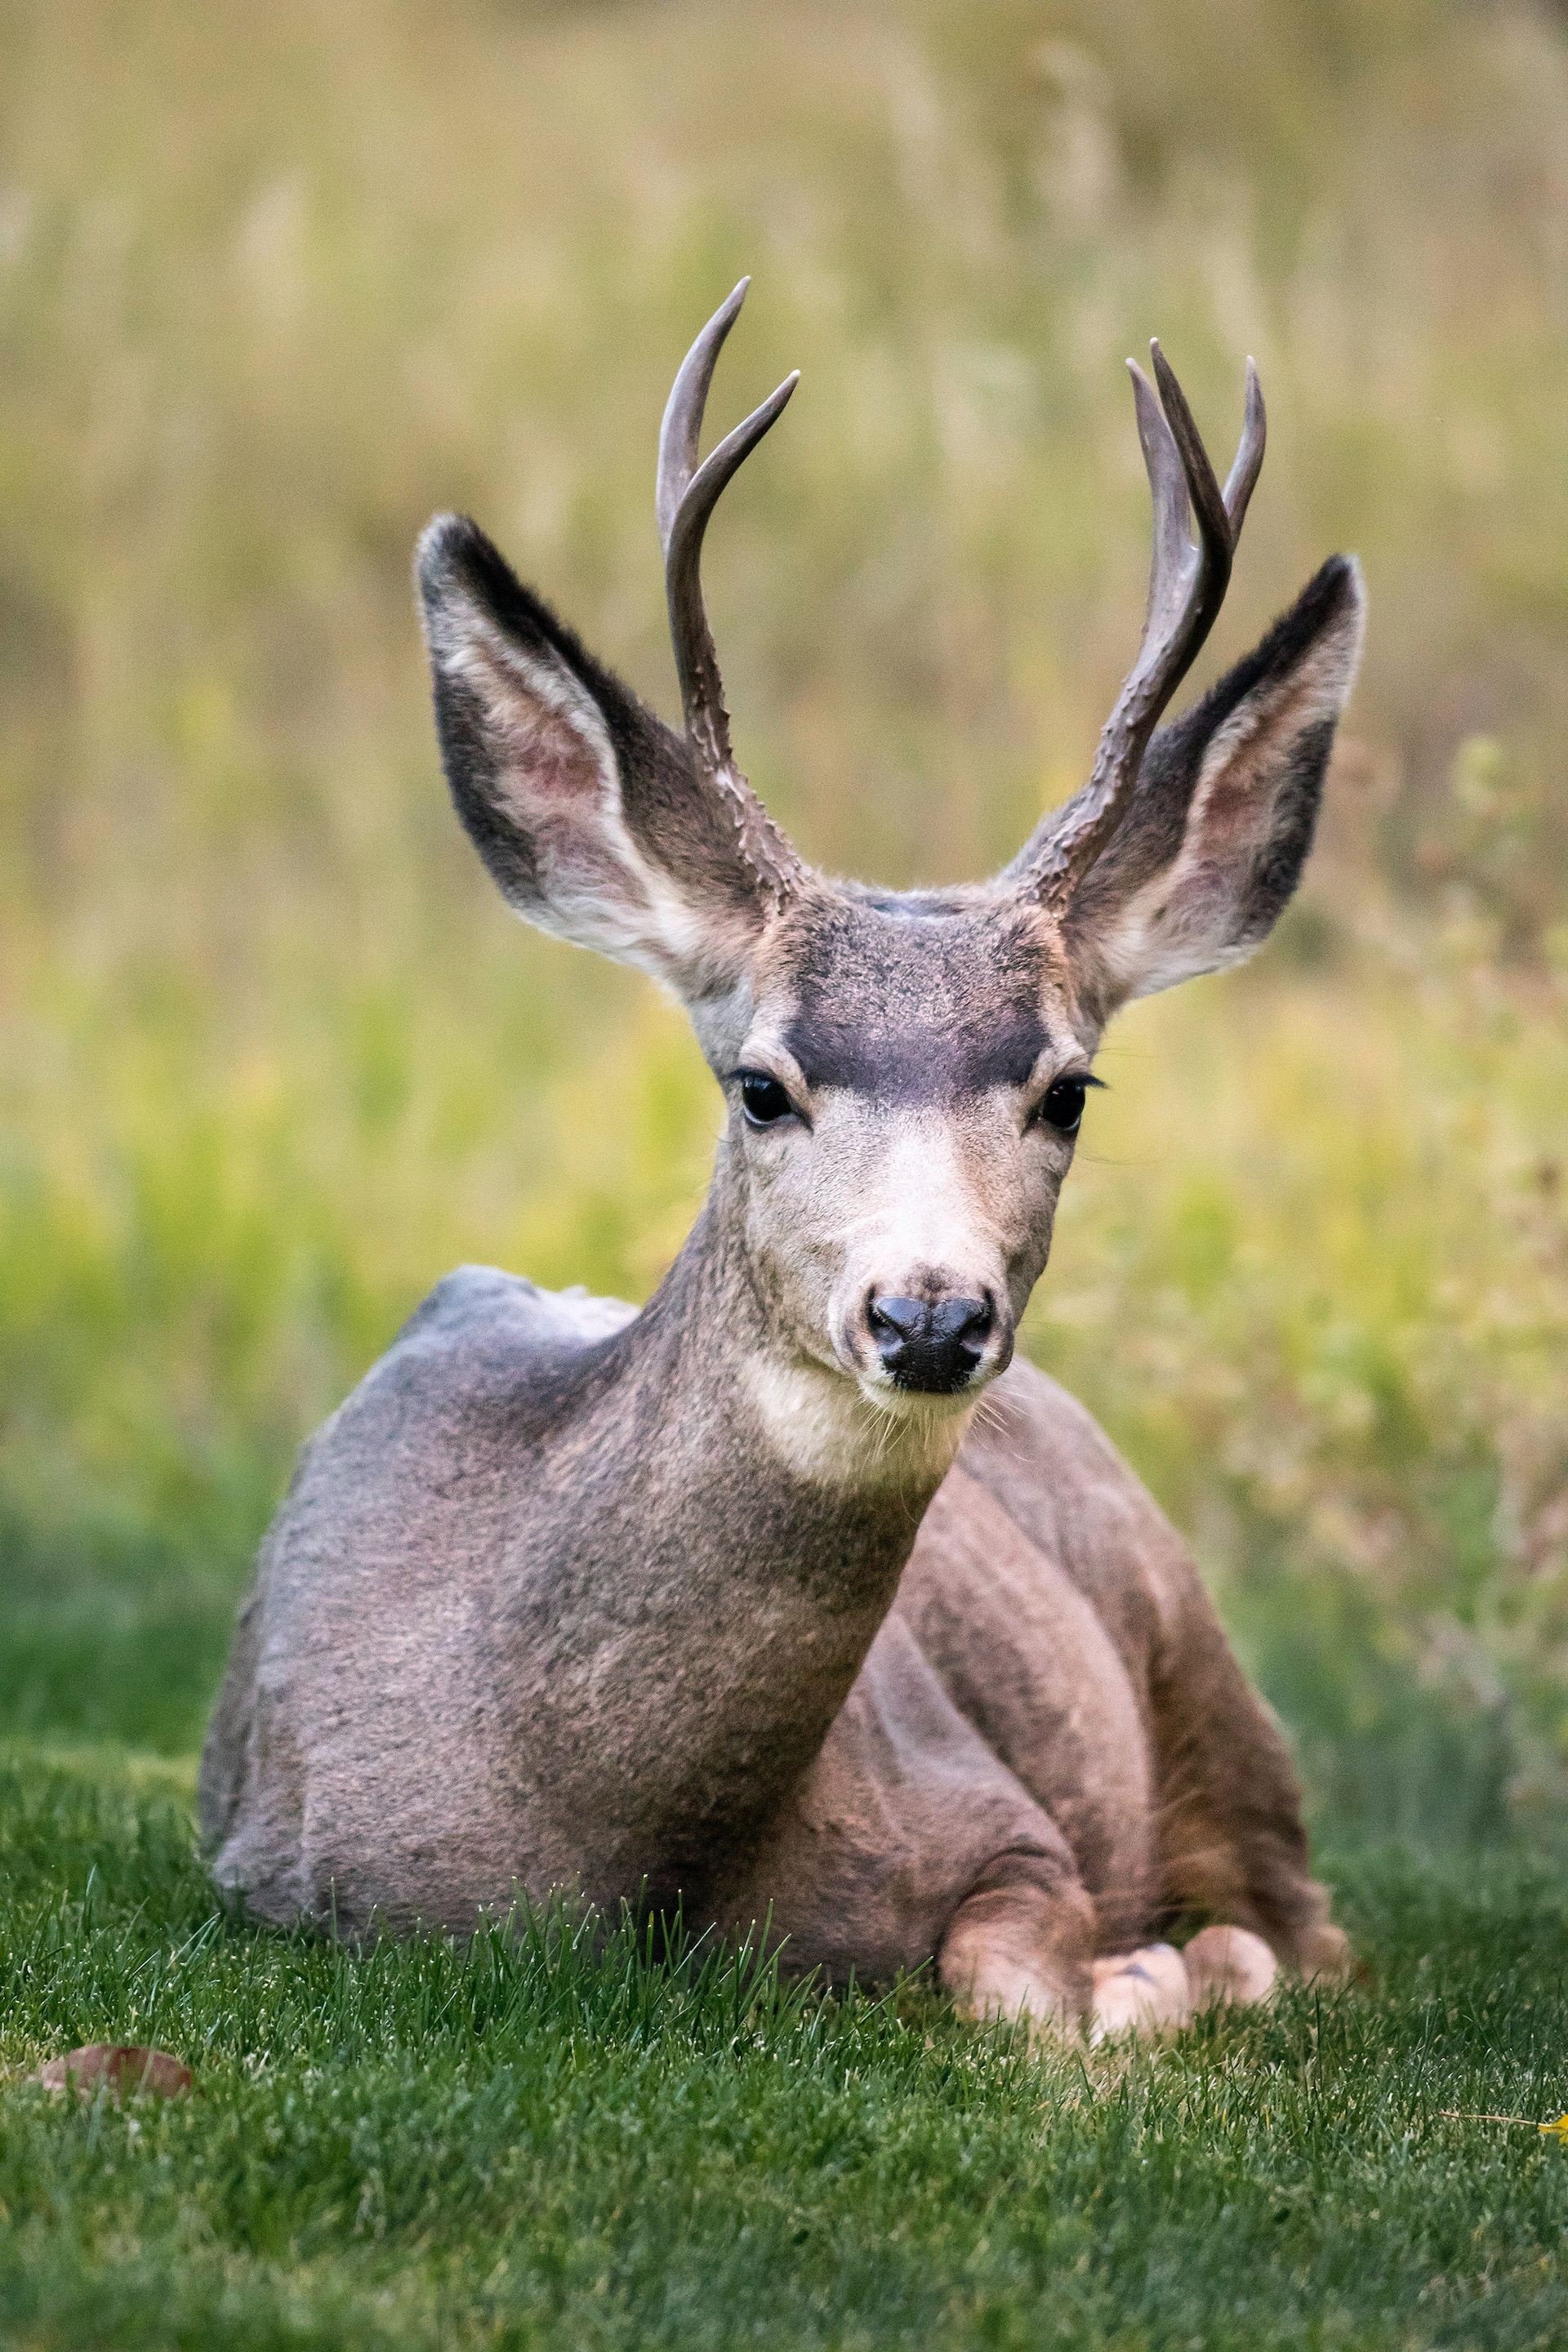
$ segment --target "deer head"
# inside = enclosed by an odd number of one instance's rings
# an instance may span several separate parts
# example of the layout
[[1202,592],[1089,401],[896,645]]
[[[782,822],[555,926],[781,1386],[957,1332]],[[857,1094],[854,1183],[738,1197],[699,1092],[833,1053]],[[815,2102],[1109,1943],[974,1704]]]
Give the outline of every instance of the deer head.
[[1354,678],[1364,599],[1354,562],[1331,558],[1256,649],[1173,725],[1158,722],[1215,620],[1264,450],[1264,402],[1249,362],[1241,447],[1222,492],[1174,374],[1154,345],[1154,383],[1132,367],[1137,421],[1154,500],[1153,553],[1143,637],[1082,790],[1047,816],[1002,875],[984,885],[894,894],[821,876],[787,842],[736,766],[699,574],[703,532],[722,488],[789,400],[794,376],[699,464],[700,430],[714,363],[744,296],[744,280],[700,334],[676,378],[660,435],[658,509],[686,730],[678,736],[593,659],[467,519],[439,517],[422,538],[418,565],[444,769],[464,825],[515,911],[547,930],[646,971],[683,1002],[731,1108],[714,1186],[724,1252],[742,1260],[778,1369],[852,1387],[890,1413],[919,1418],[960,1411],[1009,1360],[1017,1320],[1044,1265],[1102,1029],[1122,1003],[1246,958],[1266,936],[1295,887],[1310,840],[1335,724]]

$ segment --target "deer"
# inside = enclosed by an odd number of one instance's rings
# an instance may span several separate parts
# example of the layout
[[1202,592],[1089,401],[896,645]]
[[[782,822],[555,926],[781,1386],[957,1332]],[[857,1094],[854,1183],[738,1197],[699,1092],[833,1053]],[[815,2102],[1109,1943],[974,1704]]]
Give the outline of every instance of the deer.
[[747,291],[744,279],[699,335],[675,379],[660,433],[656,501],[684,730],[672,730],[593,656],[468,519],[443,514],[421,536],[416,568],[442,762],[458,816],[511,909],[548,933],[637,969],[683,1005],[727,1107],[709,1192],[686,1243],[643,1307],[469,1265],[443,1279],[301,1454],[245,1600],[199,1771],[200,1834],[217,1885],[255,1920],[363,1940],[424,1930],[460,1937],[560,1895],[604,1916],[679,1912],[689,1930],[768,1934],[791,1969],[875,1986],[924,1969],[966,2018],[1019,2021],[1029,2034],[1173,2029],[1207,2002],[1269,1998],[1277,1975],[1342,1976],[1349,1948],[1310,1869],[1300,1793],[1282,1733],[1239,1669],[1188,1549],[1084,1408],[1014,1349],[1020,1318],[1045,1266],[1103,1030],[1128,1001],[1244,960],[1268,935],[1300,877],[1363,638],[1365,594],[1354,558],[1330,558],[1251,653],[1175,719],[1163,716],[1219,613],[1265,447],[1266,408],[1249,360],[1239,450],[1223,489],[1164,352],[1129,367],[1154,520],[1145,625],[1084,783],[990,881],[897,891],[828,877],[796,852],[737,766],[699,565],[720,494],[785,407],[795,374],[701,459],[699,442],[715,362]]

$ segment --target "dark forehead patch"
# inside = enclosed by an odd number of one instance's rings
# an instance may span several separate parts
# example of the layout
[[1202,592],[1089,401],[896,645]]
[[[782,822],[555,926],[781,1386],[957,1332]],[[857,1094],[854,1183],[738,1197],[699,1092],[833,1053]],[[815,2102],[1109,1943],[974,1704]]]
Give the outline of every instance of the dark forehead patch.
[[1047,969],[1040,941],[1024,919],[994,909],[934,910],[918,901],[845,899],[816,908],[790,961],[795,1010],[784,1039],[811,1087],[844,1087],[886,1098],[944,1098],[1025,1083],[1050,1038],[1040,1006]]

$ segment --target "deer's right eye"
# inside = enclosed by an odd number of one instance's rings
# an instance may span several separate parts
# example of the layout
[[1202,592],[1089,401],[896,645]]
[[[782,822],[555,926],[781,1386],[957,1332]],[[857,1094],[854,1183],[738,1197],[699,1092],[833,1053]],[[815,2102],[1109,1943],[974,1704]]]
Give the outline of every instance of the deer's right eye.
[[749,1122],[757,1127],[772,1126],[792,1114],[793,1106],[785,1089],[777,1080],[759,1073],[748,1073],[742,1076],[741,1087],[743,1110]]

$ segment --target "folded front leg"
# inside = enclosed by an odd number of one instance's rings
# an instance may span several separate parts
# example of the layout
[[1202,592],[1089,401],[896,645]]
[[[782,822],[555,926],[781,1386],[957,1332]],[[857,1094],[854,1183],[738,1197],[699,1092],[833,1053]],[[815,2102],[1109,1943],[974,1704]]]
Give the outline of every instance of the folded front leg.
[[940,1979],[962,2012],[978,2020],[1024,2021],[1036,2032],[1050,2028],[1076,2031],[1089,2015],[1095,1906],[1073,1872],[1066,1869],[1056,1885],[1009,1874],[1004,1863],[993,1874],[996,1883],[980,1885],[959,1906],[937,1956]]
[[1064,1834],[954,1706],[904,1622],[894,1615],[884,1625],[816,1760],[750,1856],[745,1876],[718,1893],[713,1921],[726,1931],[768,1919],[791,1969],[819,1969],[828,1980],[885,1983],[936,1964],[938,1980],[970,2015],[1080,2022],[1088,2014],[1097,1915]]

